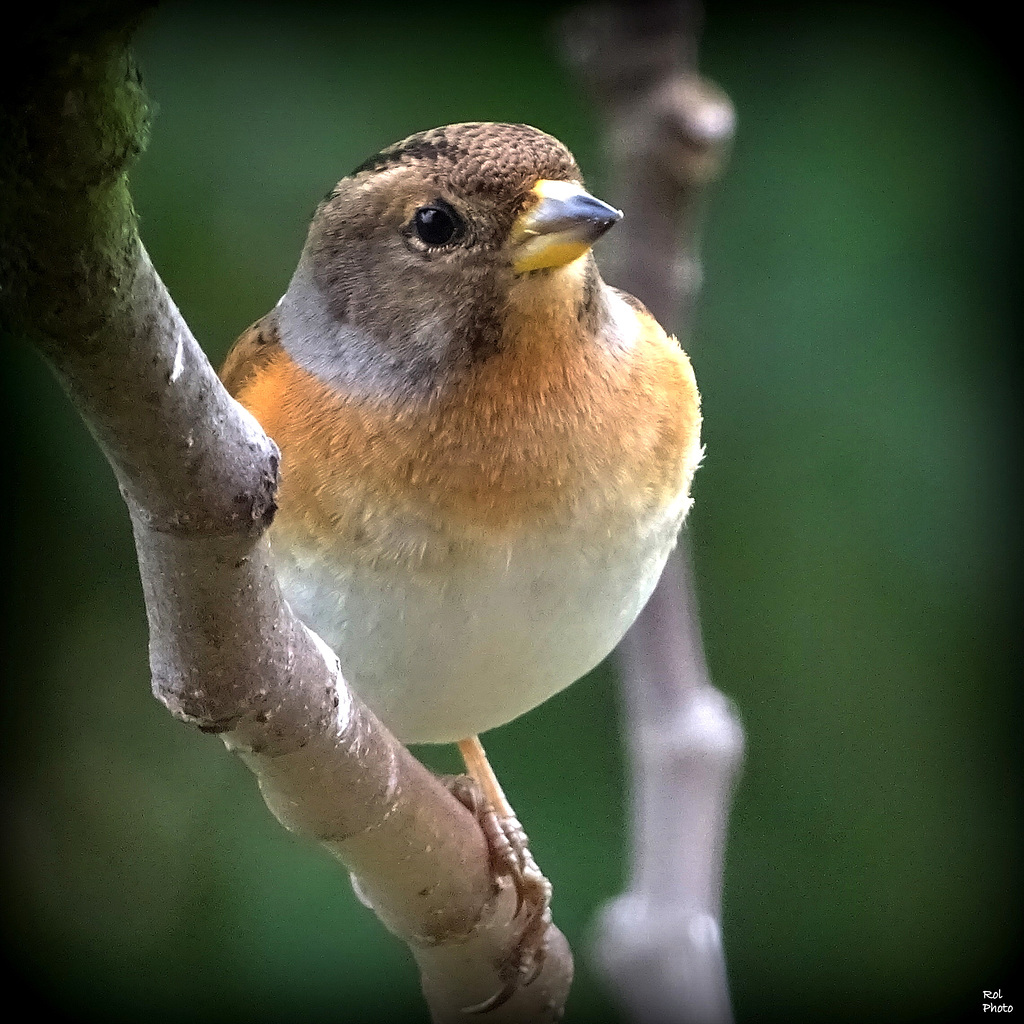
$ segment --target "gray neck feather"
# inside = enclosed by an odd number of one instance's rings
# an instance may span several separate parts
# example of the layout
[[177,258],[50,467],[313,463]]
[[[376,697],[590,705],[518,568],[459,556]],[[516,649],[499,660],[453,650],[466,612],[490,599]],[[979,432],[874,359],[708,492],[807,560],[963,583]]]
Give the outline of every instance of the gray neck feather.
[[359,326],[336,318],[315,282],[304,256],[297,268],[287,291],[277,305],[281,344],[296,363],[338,391],[363,399],[420,402],[435,392],[440,383],[440,368],[448,347],[444,326],[436,319],[428,319],[408,337],[380,337]]

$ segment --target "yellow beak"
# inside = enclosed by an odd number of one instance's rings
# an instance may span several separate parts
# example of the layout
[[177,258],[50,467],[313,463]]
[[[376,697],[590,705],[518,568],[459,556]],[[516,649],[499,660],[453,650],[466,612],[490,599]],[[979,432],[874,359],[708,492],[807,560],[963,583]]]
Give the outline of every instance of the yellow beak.
[[514,222],[511,234],[514,249],[513,266],[516,273],[563,266],[579,258],[589,251],[594,242],[622,217],[622,212],[590,195],[576,182],[541,179],[531,189],[532,200]]

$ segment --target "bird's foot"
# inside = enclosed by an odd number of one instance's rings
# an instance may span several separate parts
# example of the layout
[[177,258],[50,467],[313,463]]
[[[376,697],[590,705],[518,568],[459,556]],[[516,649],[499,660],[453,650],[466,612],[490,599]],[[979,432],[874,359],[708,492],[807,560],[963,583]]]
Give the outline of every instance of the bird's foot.
[[531,984],[542,970],[546,953],[547,933],[551,920],[550,906],[552,887],[537,865],[529,848],[527,834],[516,817],[499,815],[484,795],[478,783],[471,776],[459,775],[444,780],[455,797],[476,817],[486,840],[494,879],[509,878],[515,889],[517,899],[515,917],[523,916],[523,925],[519,940],[507,960],[498,967],[503,987],[483,1003],[464,1009],[468,1013],[483,1013],[496,1008],[508,1000],[518,987]]

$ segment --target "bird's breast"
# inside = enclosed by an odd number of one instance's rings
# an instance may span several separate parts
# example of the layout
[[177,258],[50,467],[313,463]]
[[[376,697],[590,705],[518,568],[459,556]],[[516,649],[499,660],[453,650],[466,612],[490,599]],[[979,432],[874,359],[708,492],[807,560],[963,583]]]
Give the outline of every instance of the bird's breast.
[[336,545],[326,547],[276,527],[272,534],[272,548],[283,591],[294,610],[338,652],[347,681],[400,739],[406,742],[452,742],[489,730],[523,714],[589,671],[612,650],[650,595],[676,538],[689,499],[683,496],[647,521],[628,516],[593,530],[580,523],[573,527],[520,532],[517,536],[451,548],[446,558],[412,564],[386,560],[370,561]]
[[641,517],[655,515],[686,491],[699,458],[699,401],[689,361],[652,321],[652,330],[627,352],[553,342],[538,352],[515,349],[487,360],[442,394],[420,404],[404,404],[340,394],[293,362],[283,347],[238,396],[278,444],[282,454],[279,526],[380,559],[431,558],[433,548],[441,549],[572,523],[587,516],[596,529],[603,512]]
[[396,405],[340,394],[294,363],[282,347],[242,386],[238,397],[277,442],[282,456],[279,510],[270,539],[286,597],[297,612],[337,650],[349,682],[402,740],[413,742],[452,741],[497,726],[533,707],[589,670],[616,645],[656,583],[689,503],[688,485],[699,458],[699,403],[690,365],[678,348],[654,325],[621,351],[581,346],[569,351],[555,339],[541,351],[514,350],[489,358],[444,394],[421,405]]

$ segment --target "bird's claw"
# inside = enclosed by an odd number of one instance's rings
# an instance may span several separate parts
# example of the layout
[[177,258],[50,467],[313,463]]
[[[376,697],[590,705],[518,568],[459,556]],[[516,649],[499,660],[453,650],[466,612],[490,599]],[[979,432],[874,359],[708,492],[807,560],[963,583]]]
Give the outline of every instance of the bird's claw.
[[504,1004],[520,986],[528,986],[537,978],[543,968],[546,952],[547,931],[551,921],[550,907],[552,887],[537,865],[529,848],[527,834],[515,816],[499,816],[485,797],[479,785],[469,776],[461,775],[445,779],[451,792],[477,819],[486,840],[494,880],[509,877],[516,891],[515,919],[523,915],[523,925],[519,939],[510,955],[498,968],[503,987],[482,1003],[463,1009],[467,1013],[485,1013]]

